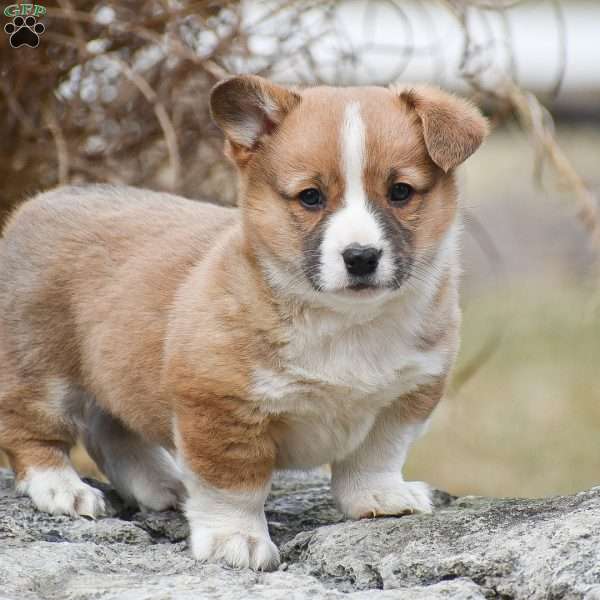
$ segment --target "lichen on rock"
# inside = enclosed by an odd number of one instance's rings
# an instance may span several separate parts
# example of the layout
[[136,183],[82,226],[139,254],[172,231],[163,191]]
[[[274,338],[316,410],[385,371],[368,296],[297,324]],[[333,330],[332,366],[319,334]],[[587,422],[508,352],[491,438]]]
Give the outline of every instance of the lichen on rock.
[[433,514],[345,522],[332,504],[326,477],[317,475],[303,476],[284,474],[278,477],[266,506],[270,531],[282,554],[283,566],[275,573],[255,573],[196,563],[187,550],[187,524],[180,512],[142,513],[126,508],[108,486],[102,486],[109,500],[110,516],[96,521],[38,513],[28,499],[15,493],[10,471],[0,471],[0,600],[154,599],[301,600],[305,598],[387,600],[523,598],[532,599],[563,598],[600,599],[600,487],[571,496],[534,500],[467,497],[459,498],[436,492],[437,511]]

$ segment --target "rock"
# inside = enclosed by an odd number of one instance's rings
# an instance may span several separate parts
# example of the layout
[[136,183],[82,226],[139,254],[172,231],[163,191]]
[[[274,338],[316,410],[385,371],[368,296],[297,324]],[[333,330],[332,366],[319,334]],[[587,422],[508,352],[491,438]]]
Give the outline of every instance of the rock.
[[109,600],[223,599],[228,600],[300,600],[310,598],[361,600],[498,599],[600,599],[600,487],[571,496],[535,500],[459,498],[436,492],[437,511],[432,515],[417,515],[350,522],[344,521],[331,502],[327,479],[320,475],[301,476],[285,474],[278,478],[266,508],[273,539],[281,546],[283,566],[275,573],[257,573],[195,563],[186,548],[187,524],[180,512],[142,513],[126,508],[108,486],[94,482],[108,494],[111,516],[95,521],[82,518],[54,517],[35,511],[30,501],[12,491],[12,474],[0,469],[0,600]]

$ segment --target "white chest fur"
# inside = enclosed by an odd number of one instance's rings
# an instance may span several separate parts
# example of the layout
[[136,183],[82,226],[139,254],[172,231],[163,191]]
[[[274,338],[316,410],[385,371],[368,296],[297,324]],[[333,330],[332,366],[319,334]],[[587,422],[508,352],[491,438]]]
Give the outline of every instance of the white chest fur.
[[285,468],[307,468],[339,460],[354,450],[365,437],[383,408],[443,371],[447,357],[441,348],[426,352],[418,350],[417,342],[422,316],[416,306],[404,301],[390,304],[375,314],[363,311],[359,314],[337,314],[327,310],[310,309],[297,315],[290,326],[289,343],[279,354],[278,363],[258,367],[254,373],[253,395],[264,411],[283,416],[284,436],[280,446],[279,466]]

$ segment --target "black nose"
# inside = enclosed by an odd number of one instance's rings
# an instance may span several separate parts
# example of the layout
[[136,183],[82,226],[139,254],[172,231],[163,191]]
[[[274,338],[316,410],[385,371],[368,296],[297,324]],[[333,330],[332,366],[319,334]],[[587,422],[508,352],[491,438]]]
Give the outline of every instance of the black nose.
[[352,244],[345,249],[342,254],[347,270],[351,275],[362,276],[371,274],[376,270],[382,251],[373,247],[360,245],[356,244]]

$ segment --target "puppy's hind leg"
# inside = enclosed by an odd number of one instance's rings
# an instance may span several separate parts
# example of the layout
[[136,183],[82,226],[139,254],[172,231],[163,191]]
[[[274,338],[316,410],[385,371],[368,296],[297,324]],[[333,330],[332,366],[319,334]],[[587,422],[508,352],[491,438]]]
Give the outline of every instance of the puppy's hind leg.
[[84,443],[88,451],[126,502],[139,504],[140,508],[160,511],[177,507],[183,498],[184,490],[178,466],[169,453],[164,449],[145,440],[99,407],[93,406],[87,413],[82,433]]
[[17,490],[27,494],[39,510],[52,514],[81,515],[96,517],[105,513],[103,494],[82,481],[70,462],[69,451],[76,439],[76,429],[63,410],[63,400],[70,392],[69,384],[59,378],[50,378],[44,383],[29,384],[12,377],[9,386],[6,371],[0,386],[0,445],[7,453],[15,473]]

